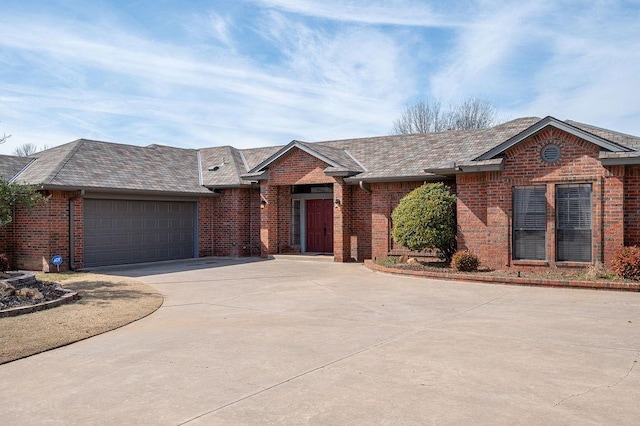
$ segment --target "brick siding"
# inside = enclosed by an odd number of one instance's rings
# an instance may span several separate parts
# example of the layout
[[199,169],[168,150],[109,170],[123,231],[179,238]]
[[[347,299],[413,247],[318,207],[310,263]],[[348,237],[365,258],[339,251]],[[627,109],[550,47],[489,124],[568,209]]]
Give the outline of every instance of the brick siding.
[[[546,128],[505,152],[502,172],[477,173],[457,176],[458,192],[458,249],[469,249],[481,257],[483,265],[499,269],[514,267],[529,269],[538,266],[562,266],[555,262],[555,188],[556,184],[587,183],[592,184],[592,258],[608,263],[612,252],[623,244],[623,194],[624,166],[604,168],[598,159],[600,148],[575,136],[554,128]],[[511,248],[512,194],[513,186],[545,185],[547,189],[547,203],[546,262],[513,262]],[[561,147],[561,158],[554,163],[547,163],[540,156],[541,149],[551,142]]]

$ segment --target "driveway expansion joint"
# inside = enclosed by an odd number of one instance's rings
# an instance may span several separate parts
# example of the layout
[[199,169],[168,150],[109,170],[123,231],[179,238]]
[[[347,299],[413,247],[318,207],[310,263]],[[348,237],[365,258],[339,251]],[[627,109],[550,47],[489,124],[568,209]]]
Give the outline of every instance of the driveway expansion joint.
[[595,386],[590,388],[583,392],[571,395],[557,402],[553,407],[556,407],[567,401],[587,394],[593,391],[600,389],[605,389],[612,388],[618,385],[628,378],[634,369],[637,364],[640,357],[640,351],[638,351],[635,358],[631,364],[630,368],[627,371],[622,377],[613,383],[602,385]]

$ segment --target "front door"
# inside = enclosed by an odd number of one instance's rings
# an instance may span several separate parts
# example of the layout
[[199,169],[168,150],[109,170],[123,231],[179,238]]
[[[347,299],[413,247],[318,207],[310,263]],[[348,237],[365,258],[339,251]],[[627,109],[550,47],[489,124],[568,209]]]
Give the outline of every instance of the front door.
[[331,199],[317,199],[315,200],[306,200],[306,219],[307,227],[306,232],[307,252],[333,253],[333,204]]

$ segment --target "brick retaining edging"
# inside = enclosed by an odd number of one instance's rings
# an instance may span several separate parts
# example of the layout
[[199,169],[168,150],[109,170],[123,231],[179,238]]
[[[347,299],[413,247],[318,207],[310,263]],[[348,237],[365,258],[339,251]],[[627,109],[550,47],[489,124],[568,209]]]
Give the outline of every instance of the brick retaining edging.
[[396,275],[411,276],[417,277],[461,281],[480,282],[497,284],[546,287],[571,288],[594,289],[620,291],[640,292],[640,283],[630,282],[598,281],[569,280],[553,279],[537,279],[521,277],[511,277],[483,276],[471,273],[457,273],[445,272],[408,270],[385,267],[377,264],[370,259],[366,259],[363,264],[368,268],[375,271]]
[[[44,310],[56,307],[69,302],[79,299],[79,296],[77,292],[67,289],[62,288],[59,290],[64,293],[57,299],[33,305],[24,306],[0,310],[0,318],[17,316],[23,314]],[[12,278],[1,280],[10,284],[31,284],[36,282],[35,275],[32,273],[23,273]]]

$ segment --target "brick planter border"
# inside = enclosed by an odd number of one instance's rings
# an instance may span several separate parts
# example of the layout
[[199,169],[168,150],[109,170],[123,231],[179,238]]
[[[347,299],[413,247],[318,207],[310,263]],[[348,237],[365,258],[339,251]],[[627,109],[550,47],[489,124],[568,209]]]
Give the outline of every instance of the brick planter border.
[[640,292],[640,283],[630,282],[600,281],[569,280],[555,279],[537,279],[521,277],[509,277],[483,276],[471,273],[454,273],[448,272],[426,271],[407,270],[385,267],[377,264],[368,258],[364,263],[367,268],[376,271],[396,275],[411,276],[425,278],[431,278],[449,280],[511,285],[565,288],[594,289],[601,290]]

